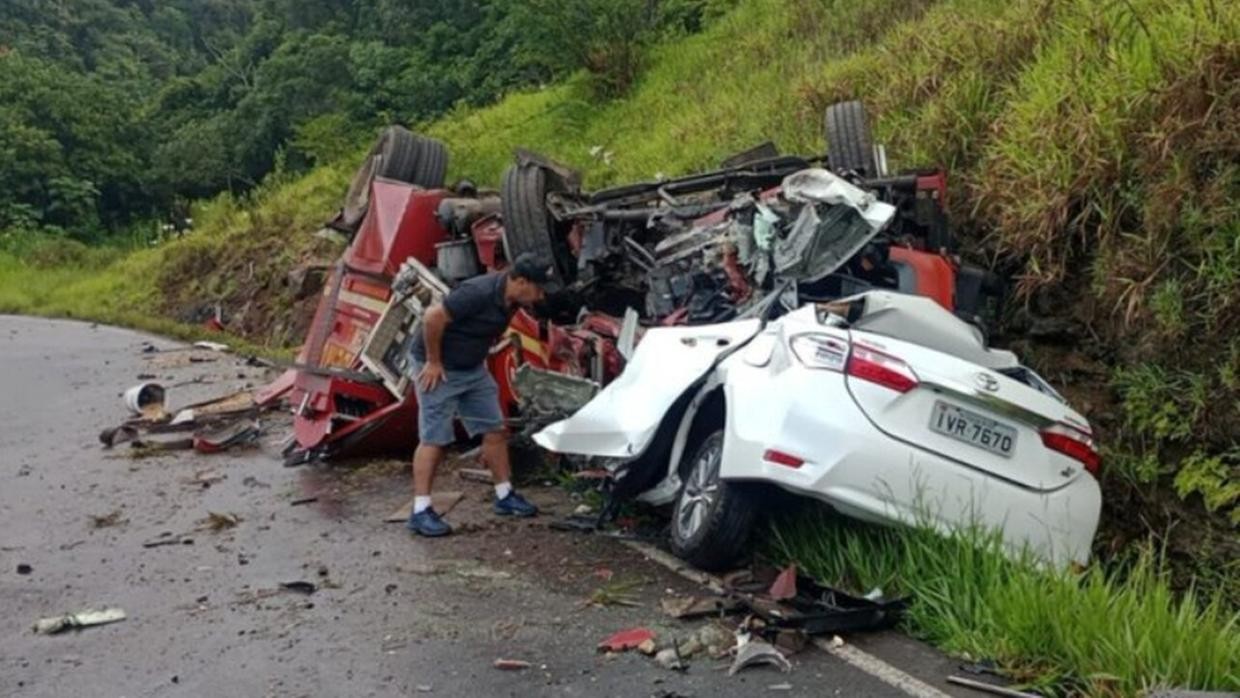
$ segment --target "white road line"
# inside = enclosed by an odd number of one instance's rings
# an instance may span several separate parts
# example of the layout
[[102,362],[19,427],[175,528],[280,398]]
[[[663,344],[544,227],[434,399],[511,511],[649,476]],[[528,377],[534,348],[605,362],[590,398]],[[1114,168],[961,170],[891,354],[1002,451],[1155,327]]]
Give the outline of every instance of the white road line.
[[[812,642],[816,647],[887,684],[915,698],[952,698],[950,695],[858,648],[847,644],[835,648],[827,639],[817,638]],[[706,587],[717,593],[723,593],[724,587],[722,580],[714,575],[698,570],[668,553],[641,541],[621,540],[621,543],[688,580]]]

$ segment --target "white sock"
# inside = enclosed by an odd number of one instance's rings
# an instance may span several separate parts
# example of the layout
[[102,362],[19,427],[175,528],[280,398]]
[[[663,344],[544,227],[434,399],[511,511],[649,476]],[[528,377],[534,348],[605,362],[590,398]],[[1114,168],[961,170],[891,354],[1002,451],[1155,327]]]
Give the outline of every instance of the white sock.
[[431,507],[432,501],[431,496],[422,496],[415,496],[414,501],[413,513],[416,514],[420,513]]
[[494,487],[495,490],[496,498],[501,500],[507,497],[513,490],[513,489],[509,481],[505,481],[500,483],[496,483]]

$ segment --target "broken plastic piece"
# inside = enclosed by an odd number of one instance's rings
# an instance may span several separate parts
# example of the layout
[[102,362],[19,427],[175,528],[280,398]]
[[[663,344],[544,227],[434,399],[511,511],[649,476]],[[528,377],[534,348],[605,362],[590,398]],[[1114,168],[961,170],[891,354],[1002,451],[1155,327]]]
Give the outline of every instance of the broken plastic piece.
[[33,626],[35,632],[41,634],[55,634],[71,628],[80,628],[112,623],[126,619],[126,612],[120,608],[105,608],[103,609],[90,609],[58,616],[39,619]]
[[618,632],[600,643],[597,648],[601,651],[621,652],[638,647],[648,640],[654,641],[655,635],[651,630],[643,627],[637,627]]
[[782,672],[787,673],[791,671],[791,665],[785,657],[772,645],[764,641],[752,639],[739,646],[736,657],[728,672],[729,676],[734,675],[740,671],[750,667],[766,664],[779,668]]

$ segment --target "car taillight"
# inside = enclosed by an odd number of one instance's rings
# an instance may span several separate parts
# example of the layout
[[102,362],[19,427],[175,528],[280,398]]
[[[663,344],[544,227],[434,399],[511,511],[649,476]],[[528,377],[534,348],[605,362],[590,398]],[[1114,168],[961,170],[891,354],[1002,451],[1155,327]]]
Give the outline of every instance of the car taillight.
[[901,393],[906,393],[918,385],[919,381],[916,375],[904,361],[875,350],[859,345],[854,345],[847,361],[846,373],[852,377],[871,382]]
[[789,341],[789,347],[796,358],[808,368],[832,370],[839,371],[843,369],[849,349],[849,345],[847,341],[826,334],[812,333],[807,333],[793,336]]
[[1064,424],[1055,424],[1040,431],[1041,438],[1044,444],[1048,449],[1061,453],[1082,463],[1087,471],[1096,476],[1100,473],[1101,462],[1101,455],[1096,450],[1091,436],[1085,433]]

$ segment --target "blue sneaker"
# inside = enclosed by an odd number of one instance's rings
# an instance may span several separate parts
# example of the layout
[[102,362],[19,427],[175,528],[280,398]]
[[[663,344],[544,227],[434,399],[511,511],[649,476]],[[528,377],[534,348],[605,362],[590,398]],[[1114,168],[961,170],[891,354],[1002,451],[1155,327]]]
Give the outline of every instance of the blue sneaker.
[[495,514],[502,516],[513,516],[522,518],[535,516],[538,512],[538,508],[534,505],[525,499],[514,490],[509,493],[505,498],[496,500],[493,505],[493,510]]
[[438,537],[445,536],[451,533],[452,529],[432,508],[428,508],[419,513],[412,514],[406,523],[406,528],[413,532],[426,537]]

